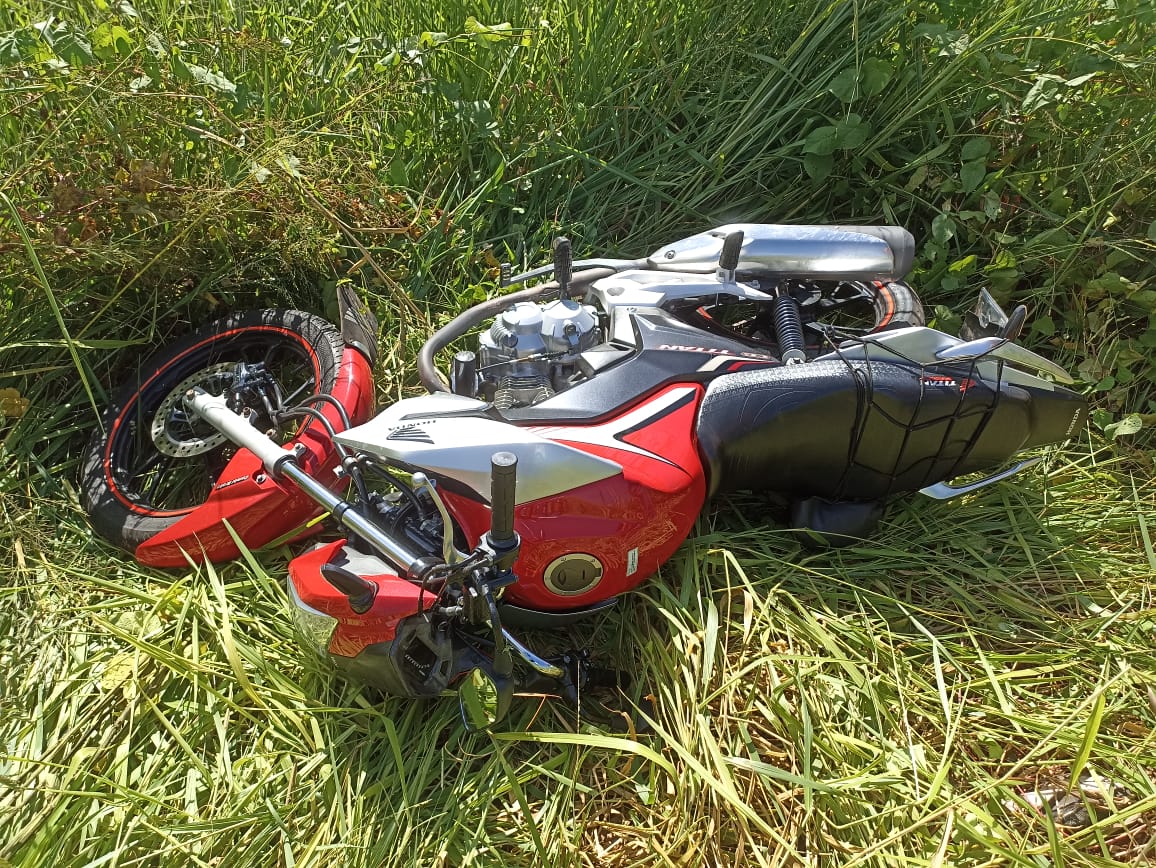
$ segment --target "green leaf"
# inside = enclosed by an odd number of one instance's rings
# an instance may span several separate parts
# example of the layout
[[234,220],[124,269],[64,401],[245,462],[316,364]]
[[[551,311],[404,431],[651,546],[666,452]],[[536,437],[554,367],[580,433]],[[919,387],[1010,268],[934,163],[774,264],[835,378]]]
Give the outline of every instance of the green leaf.
[[485,25],[480,23],[475,16],[469,15],[465,22],[464,29],[478,41],[485,44],[499,42],[512,35],[512,26],[508,21],[497,25]]
[[1046,337],[1053,336],[1057,330],[1054,322],[1050,316],[1045,315],[1038,318],[1033,322],[1032,330]]
[[838,144],[838,134],[835,126],[825,125],[811,131],[804,140],[803,147],[803,154],[828,155],[833,154]]
[[1045,73],[1038,76],[1022,101],[1021,110],[1026,114],[1055,102],[1058,96],[1059,88],[1065,81],[1057,75]]
[[418,38],[418,43],[421,48],[428,49],[448,41],[449,37],[447,33],[441,32],[423,31]]
[[166,45],[158,34],[154,32],[149,32],[145,38],[145,46],[147,51],[155,58],[159,60],[166,58],[169,52]]
[[943,244],[955,236],[957,229],[954,219],[948,214],[944,213],[940,213],[932,220],[932,236],[936,242]]
[[226,77],[196,64],[183,64],[193,81],[206,86],[219,93],[235,94],[236,90],[236,85]]
[[941,331],[951,334],[956,334],[962,322],[961,317],[945,305],[935,305],[934,310],[934,327]]
[[22,28],[0,34],[0,65],[18,65],[26,58],[32,57],[39,42],[37,34],[28,28]]
[[805,171],[812,180],[820,181],[826,178],[832,171],[834,164],[834,159],[832,155],[828,154],[808,154],[804,156],[803,163]]
[[305,178],[304,174],[300,171],[301,163],[299,158],[291,154],[289,155],[278,155],[276,159],[277,164],[289,175],[294,178],[299,180]]
[[174,75],[180,80],[187,81],[192,81],[192,74],[188,67],[179,55],[174,54],[172,58],[172,67]]
[[960,152],[961,160],[965,162],[973,161],[987,156],[991,150],[991,143],[986,137],[975,137],[967,140],[963,145]]
[[858,71],[853,67],[847,67],[837,74],[828,89],[843,103],[850,103],[854,100],[858,82]]
[[982,204],[983,212],[989,220],[994,220],[999,216],[1001,208],[1001,204],[999,195],[990,189],[983,194]]
[[133,45],[130,34],[124,27],[110,22],[106,22],[95,29],[92,34],[92,45],[94,54],[101,60],[112,61],[128,56],[132,53]]
[[985,272],[1016,268],[1017,260],[1013,253],[1005,249],[1001,249],[994,254],[991,263],[985,267]]
[[853,150],[863,145],[871,131],[871,127],[862,121],[861,117],[857,114],[849,114],[847,118],[836,123],[835,128],[836,142],[838,147],[845,150]]
[[1107,272],[1087,282],[1084,287],[1086,292],[1102,295],[1105,292],[1116,297],[1127,297],[1139,289],[1139,285],[1133,282],[1116,272]]
[[1156,241],[1156,221],[1153,221],[1148,227],[1147,231],[1147,235],[1148,239],[1152,241]]
[[70,65],[77,66],[95,62],[92,48],[82,32],[65,22],[42,21],[33,26],[48,44],[56,56]]
[[985,270],[985,275],[989,283],[989,288],[993,295],[998,296],[1012,291],[1023,277],[1022,271],[1015,268],[1002,268],[998,269]]
[[972,254],[952,263],[948,267],[948,271],[952,273],[969,273],[974,267],[977,260],[976,255]]
[[409,176],[408,167],[403,157],[397,156],[390,162],[388,172],[388,178],[391,184],[400,188],[406,188],[409,184]]
[[966,163],[960,168],[960,178],[964,192],[971,192],[977,189],[981,185],[987,174],[985,159],[980,159]]
[[871,57],[865,60],[860,71],[860,82],[863,94],[868,97],[874,97],[881,94],[893,77],[892,64],[880,58]]
[[1143,427],[1143,419],[1137,414],[1129,414],[1119,421],[1109,424],[1104,427],[1104,432],[1107,437],[1114,440],[1121,436],[1129,436],[1138,433]]

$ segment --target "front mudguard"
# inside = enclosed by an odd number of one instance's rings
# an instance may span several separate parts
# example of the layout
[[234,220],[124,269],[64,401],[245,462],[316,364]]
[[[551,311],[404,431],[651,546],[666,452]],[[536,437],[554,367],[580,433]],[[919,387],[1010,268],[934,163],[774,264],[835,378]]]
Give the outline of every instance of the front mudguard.
[[[227,464],[205,502],[169,528],[140,544],[134,554],[139,562],[158,567],[184,567],[190,560],[218,562],[237,558],[240,552],[231,529],[247,548],[258,548],[301,528],[319,512],[316,503],[292,487],[272,478],[260,460],[248,450],[240,449]],[[374,398],[371,366],[363,353],[346,346],[331,395],[344,406],[353,425],[367,421],[374,411]],[[345,483],[334,473],[338,458],[333,443],[321,424],[313,420],[285,447],[301,451],[298,463],[316,478],[335,489]],[[325,403],[318,408],[339,431],[344,425],[335,408]]]

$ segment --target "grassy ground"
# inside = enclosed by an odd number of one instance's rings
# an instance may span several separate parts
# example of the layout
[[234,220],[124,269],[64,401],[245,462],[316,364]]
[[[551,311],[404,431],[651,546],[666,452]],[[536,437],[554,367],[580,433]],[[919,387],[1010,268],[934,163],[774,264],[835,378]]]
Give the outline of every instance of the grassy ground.
[[[445,865],[1109,864],[1151,861],[1156,851],[1155,490],[1150,432],[1156,419],[1154,244],[1156,18],[1140,3],[777,4],[756,10],[652,0],[648,4],[265,3],[27,3],[0,12],[0,571],[0,865],[238,864]],[[387,700],[338,679],[300,652],[284,614],[281,549],[211,571],[144,571],[91,537],[74,498],[76,455],[119,373],[151,347],[222,311],[265,304],[328,309],[338,279],[358,282],[383,318],[382,401],[414,390],[413,356],[424,332],[491,288],[497,260],[540,261],[551,234],[564,228],[582,253],[641,254],[680,232],[727,220],[901,222],[920,238],[915,285],[941,323],[951,324],[980,285],[1032,308],[1029,343],[1077,370],[1096,403],[1093,423],[1040,471],[955,503],[897,502],[871,544],[833,554],[802,551],[763,499],[739,496],[717,502],[676,557],[610,615],[566,637],[639,674],[640,690],[655,695],[653,735],[610,736],[552,702],[521,701],[506,732],[464,735],[454,703]]]

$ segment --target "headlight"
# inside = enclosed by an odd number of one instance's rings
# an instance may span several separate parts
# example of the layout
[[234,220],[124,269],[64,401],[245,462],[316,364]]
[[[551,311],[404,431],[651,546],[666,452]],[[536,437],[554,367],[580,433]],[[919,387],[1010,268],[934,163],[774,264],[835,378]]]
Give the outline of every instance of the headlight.
[[291,614],[298,629],[312,647],[320,653],[325,655],[338,622],[336,618],[319,611],[305,603],[299,595],[290,576],[286,580],[287,591],[292,603]]

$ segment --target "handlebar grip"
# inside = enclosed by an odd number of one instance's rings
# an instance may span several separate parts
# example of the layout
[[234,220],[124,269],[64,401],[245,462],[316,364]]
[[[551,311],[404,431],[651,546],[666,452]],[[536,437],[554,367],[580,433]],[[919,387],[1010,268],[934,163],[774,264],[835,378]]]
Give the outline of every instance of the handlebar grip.
[[514,516],[517,468],[517,456],[510,452],[496,452],[491,457],[491,528],[489,536],[492,542],[498,545],[512,542],[516,537],[514,530]]
[[719,261],[719,268],[728,271],[734,271],[738,267],[740,252],[744,239],[744,233],[741,229],[727,235],[724,239]]
[[1026,305],[1021,304],[1016,306],[1008,317],[1008,321],[1001,330],[1000,336],[1008,340],[1013,341],[1017,340],[1023,329],[1028,311]]

